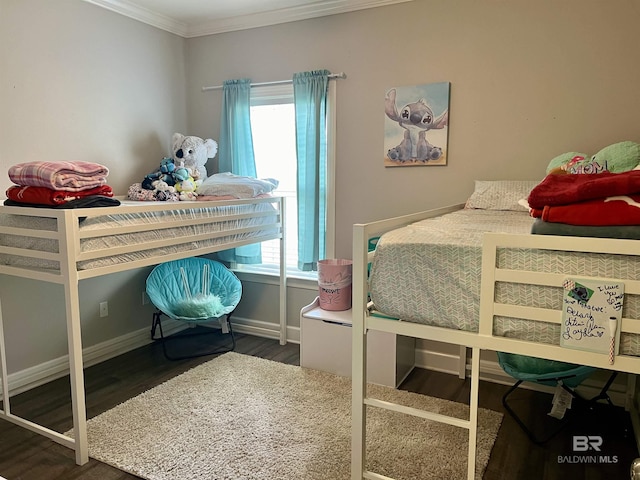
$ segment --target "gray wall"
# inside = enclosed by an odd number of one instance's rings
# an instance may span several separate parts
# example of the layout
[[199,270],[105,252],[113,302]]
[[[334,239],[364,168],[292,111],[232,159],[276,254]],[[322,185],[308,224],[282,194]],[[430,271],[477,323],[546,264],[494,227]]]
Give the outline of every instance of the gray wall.
[[[22,162],[40,160],[87,160],[102,163],[110,169],[109,183],[119,195],[125,194],[127,187],[154,169],[168,152],[171,133],[187,128],[185,52],[186,45],[184,39],[79,0],[0,0],[0,171],[7,172],[10,166]],[[59,286],[12,278],[0,278],[0,290],[7,341],[9,372],[15,372],[60,357],[67,352],[63,293]],[[84,346],[91,346],[150,326],[152,309],[141,302],[146,270],[109,275],[81,282],[81,308]],[[109,301],[109,317],[99,318],[98,303]],[[4,192],[11,183],[6,173],[0,176],[0,191]]]
[[[187,128],[184,57],[185,41],[176,36],[79,0],[1,0],[0,33],[0,98],[2,102],[0,138],[0,169],[6,172],[11,165],[25,161],[44,160],[83,160],[100,162],[110,168],[109,183],[119,194],[124,194],[129,185],[154,169],[168,152],[171,133]],[[11,182],[5,174],[0,179],[0,188],[4,192]]]
[[[337,82],[337,257],[351,257],[351,225],[463,201],[471,191],[474,179],[542,179],[548,161],[557,154],[575,150],[595,153],[604,146],[622,140],[640,141],[636,117],[640,102],[640,63],[629,55],[640,42],[638,2],[589,0],[495,1],[460,0],[450,1],[416,0],[408,3],[246,31],[189,39],[187,49],[189,128],[195,132],[218,131],[220,91],[201,93],[201,86],[221,84],[224,79],[248,77],[257,82],[290,78],[294,72],[320,68],[346,72],[348,78]],[[383,97],[389,87],[451,81],[449,165],[445,167],[383,168]]]
[[[220,92],[203,93],[200,88],[243,76],[262,82],[290,78],[294,72],[321,68],[347,72],[348,78],[337,82],[337,257],[351,257],[351,225],[466,200],[476,179],[539,179],[552,156],[572,150],[594,153],[606,145],[623,140],[640,141],[635,113],[640,111],[640,63],[628,55],[640,41],[638,2],[626,0],[454,1],[422,0],[310,20],[186,40],[80,0],[0,0],[0,171],[18,162],[43,159],[100,161],[111,169],[110,182],[118,194],[157,166],[174,131],[218,139]],[[451,81],[449,165],[444,167],[383,168],[383,95],[389,87]],[[10,371],[18,371],[64,354],[66,345],[63,333],[64,307],[54,286],[34,286],[34,282],[1,279],[0,292],[10,343]],[[150,325],[150,308],[141,306],[140,297],[146,271],[135,271],[92,280],[82,289],[83,337],[87,347]],[[245,317],[277,322],[273,285],[248,284],[241,311]],[[297,310],[316,293],[303,288],[291,294],[289,323],[298,325]],[[111,313],[107,320],[98,318],[97,305],[108,299]],[[11,184],[6,176],[0,178],[2,191]],[[45,307],[34,307],[33,297],[44,301]]]

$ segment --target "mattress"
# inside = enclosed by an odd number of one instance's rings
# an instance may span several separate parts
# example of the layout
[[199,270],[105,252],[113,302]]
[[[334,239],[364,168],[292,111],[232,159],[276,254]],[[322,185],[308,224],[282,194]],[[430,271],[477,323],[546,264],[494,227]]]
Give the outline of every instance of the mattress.
[[[180,253],[205,247],[209,248],[234,242],[245,241],[267,235],[277,235],[278,212],[271,203],[260,203],[209,207],[201,207],[91,216],[79,222],[80,240],[80,253],[85,259],[76,262],[78,271],[120,264],[142,259]],[[59,249],[58,240],[34,236],[7,234],[2,227],[16,227],[38,230],[57,231],[57,220],[52,218],[0,213],[0,246],[22,248],[44,252],[58,253]],[[37,269],[59,270],[59,261],[0,253],[0,264]],[[106,249],[119,248],[118,254],[112,254]],[[172,221],[174,226],[166,228]],[[196,239],[198,235],[206,238]]]
[[[369,278],[369,290],[374,309],[384,315],[412,322],[474,332],[478,332],[482,251],[482,236],[486,232],[530,234],[534,219],[524,212],[465,209],[439,217],[427,219],[386,233],[378,240]],[[496,260],[500,268],[520,268],[534,271],[560,273],[572,276],[588,275],[610,278],[640,279],[640,259],[633,256],[592,254],[524,249],[499,249]],[[547,287],[499,282],[496,286],[496,301],[540,308],[562,309],[562,287]],[[494,335],[550,344],[559,344],[560,325],[556,324],[511,318],[496,317],[494,324]],[[625,354],[640,355],[640,340],[638,335],[622,334],[620,342],[620,351]],[[637,318],[640,311],[640,297],[635,295],[626,295],[622,316]]]

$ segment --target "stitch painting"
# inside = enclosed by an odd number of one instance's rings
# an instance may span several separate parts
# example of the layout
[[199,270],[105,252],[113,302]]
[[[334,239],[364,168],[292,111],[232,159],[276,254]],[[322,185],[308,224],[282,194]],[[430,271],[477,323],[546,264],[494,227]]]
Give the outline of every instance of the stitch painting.
[[447,165],[450,83],[445,82],[415,86],[390,88],[386,93],[384,102],[385,108],[384,163],[385,167]]

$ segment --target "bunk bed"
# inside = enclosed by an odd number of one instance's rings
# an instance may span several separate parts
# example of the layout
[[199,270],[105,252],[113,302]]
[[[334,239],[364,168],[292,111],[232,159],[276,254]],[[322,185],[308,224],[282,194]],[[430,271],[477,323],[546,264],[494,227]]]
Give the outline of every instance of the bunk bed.
[[[488,211],[470,208],[468,203],[353,226],[353,330],[352,457],[352,479],[391,479],[393,472],[378,473],[367,470],[366,446],[367,408],[381,408],[469,429],[468,479],[476,478],[476,441],[481,350],[499,351],[567,362],[633,374],[640,372],[640,243],[631,239],[531,234],[533,220],[527,211]],[[470,351],[470,394],[468,419],[452,418],[387,402],[368,396],[366,381],[366,338],[370,331],[381,331],[460,346],[461,352]],[[561,345],[563,281],[574,276],[586,280],[624,282],[624,300],[618,345],[619,350],[611,363],[608,355]],[[457,237],[458,247],[439,237],[421,244],[419,238],[425,230],[434,230],[445,236]],[[635,429],[638,425],[637,412],[633,408],[633,392],[629,390],[627,399]],[[400,262],[391,249],[395,243],[400,243],[406,257]],[[469,228],[478,214],[487,230]],[[446,275],[459,275],[447,284]],[[415,270],[422,270],[420,279],[415,276]],[[501,221],[511,216],[521,219]]]
[[284,197],[274,195],[266,197],[215,201],[147,202],[121,200],[120,205],[96,208],[73,208],[65,209],[6,206],[0,207],[0,274],[60,284],[64,287],[72,401],[73,438],[10,413],[10,405],[5,342],[12,340],[4,338],[0,307],[0,374],[2,382],[2,407],[0,417],[47,437],[74,450],[76,463],[82,465],[88,461],[87,432],[79,299],[79,281],[86,279],[189,257],[209,254],[227,249],[274,239],[280,239],[280,301],[279,339],[281,344],[286,344],[286,284],[284,248]]

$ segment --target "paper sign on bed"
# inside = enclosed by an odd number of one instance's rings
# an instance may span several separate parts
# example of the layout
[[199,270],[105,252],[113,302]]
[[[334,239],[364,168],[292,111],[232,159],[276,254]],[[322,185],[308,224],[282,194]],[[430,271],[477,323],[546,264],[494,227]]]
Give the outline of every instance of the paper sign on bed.
[[[564,347],[609,354],[617,354],[620,331],[620,326],[624,294],[624,283],[619,283],[607,281],[585,280],[574,278],[568,278],[564,280],[562,323],[560,344]],[[611,349],[612,339],[615,343]]]

